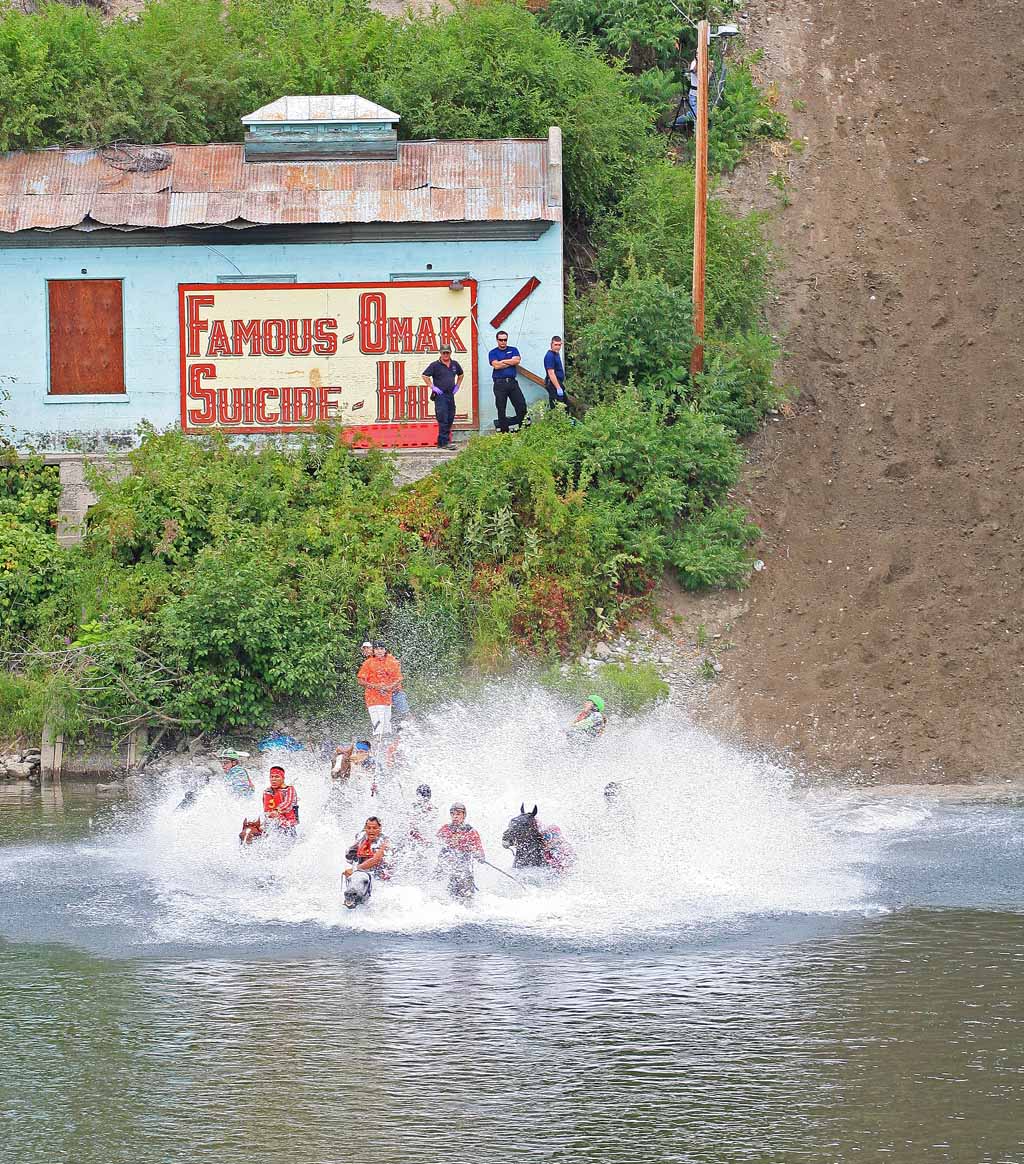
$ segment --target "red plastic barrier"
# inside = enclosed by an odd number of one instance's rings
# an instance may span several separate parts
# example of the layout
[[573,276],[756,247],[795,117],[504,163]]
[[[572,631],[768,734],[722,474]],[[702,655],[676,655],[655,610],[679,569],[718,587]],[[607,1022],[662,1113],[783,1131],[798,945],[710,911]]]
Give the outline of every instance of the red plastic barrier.
[[393,448],[403,448],[436,446],[438,437],[438,426],[436,420],[412,423],[392,424],[375,424],[346,427],[344,432],[345,440],[354,447],[363,448],[374,446]]

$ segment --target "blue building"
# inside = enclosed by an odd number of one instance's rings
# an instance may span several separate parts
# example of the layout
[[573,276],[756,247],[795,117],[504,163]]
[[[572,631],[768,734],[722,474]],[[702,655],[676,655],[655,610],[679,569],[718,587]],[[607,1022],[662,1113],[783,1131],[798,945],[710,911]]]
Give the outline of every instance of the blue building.
[[489,429],[495,413],[486,355],[500,324],[523,354],[523,387],[536,398],[544,391],[530,382],[563,318],[561,134],[553,127],[546,139],[399,142],[398,115],[356,96],[284,97],[245,118],[245,143],[14,152],[0,158],[0,308],[8,324],[0,375],[17,444],[45,451],[107,452],[132,446],[138,425],[267,434],[303,430],[322,418],[343,422],[388,445],[432,444],[430,404],[420,374],[447,340],[466,374],[458,399],[457,429]]

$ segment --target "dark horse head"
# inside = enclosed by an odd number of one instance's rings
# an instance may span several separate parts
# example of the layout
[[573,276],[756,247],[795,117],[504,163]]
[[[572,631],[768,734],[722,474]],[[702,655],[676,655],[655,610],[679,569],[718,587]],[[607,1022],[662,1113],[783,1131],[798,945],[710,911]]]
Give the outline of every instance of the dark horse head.
[[521,804],[520,815],[512,818],[502,837],[503,848],[514,850],[513,868],[539,867],[544,865],[544,847],[537,823],[538,807],[534,806],[531,812],[526,812],[525,806]]

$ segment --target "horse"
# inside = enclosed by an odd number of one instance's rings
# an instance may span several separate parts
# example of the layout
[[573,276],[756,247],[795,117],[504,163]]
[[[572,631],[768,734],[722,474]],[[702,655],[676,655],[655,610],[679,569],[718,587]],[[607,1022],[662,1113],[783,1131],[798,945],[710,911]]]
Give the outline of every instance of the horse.
[[372,894],[373,879],[367,871],[354,870],[350,876],[343,878],[343,900],[346,908],[353,909],[359,905],[368,902]]
[[261,819],[257,818],[253,820],[244,819],[241,831],[239,835],[239,840],[241,845],[246,846],[253,844],[257,840],[262,839],[265,835]]
[[513,849],[513,868],[521,868],[545,867],[546,863],[544,855],[545,847],[537,822],[538,808],[535,804],[531,812],[526,812],[524,804],[521,804],[520,814],[510,820],[509,824],[502,837],[502,844],[505,849]]

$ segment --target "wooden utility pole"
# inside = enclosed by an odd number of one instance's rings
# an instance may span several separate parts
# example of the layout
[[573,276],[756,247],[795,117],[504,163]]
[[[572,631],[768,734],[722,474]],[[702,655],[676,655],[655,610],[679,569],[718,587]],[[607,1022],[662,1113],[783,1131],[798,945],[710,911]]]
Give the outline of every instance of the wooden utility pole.
[[710,24],[706,19],[698,23],[696,59],[697,63],[697,102],[695,126],[695,194],[692,290],[693,324],[695,342],[691,356],[690,370],[693,375],[703,371],[704,355],[706,232],[708,158],[708,113]]

